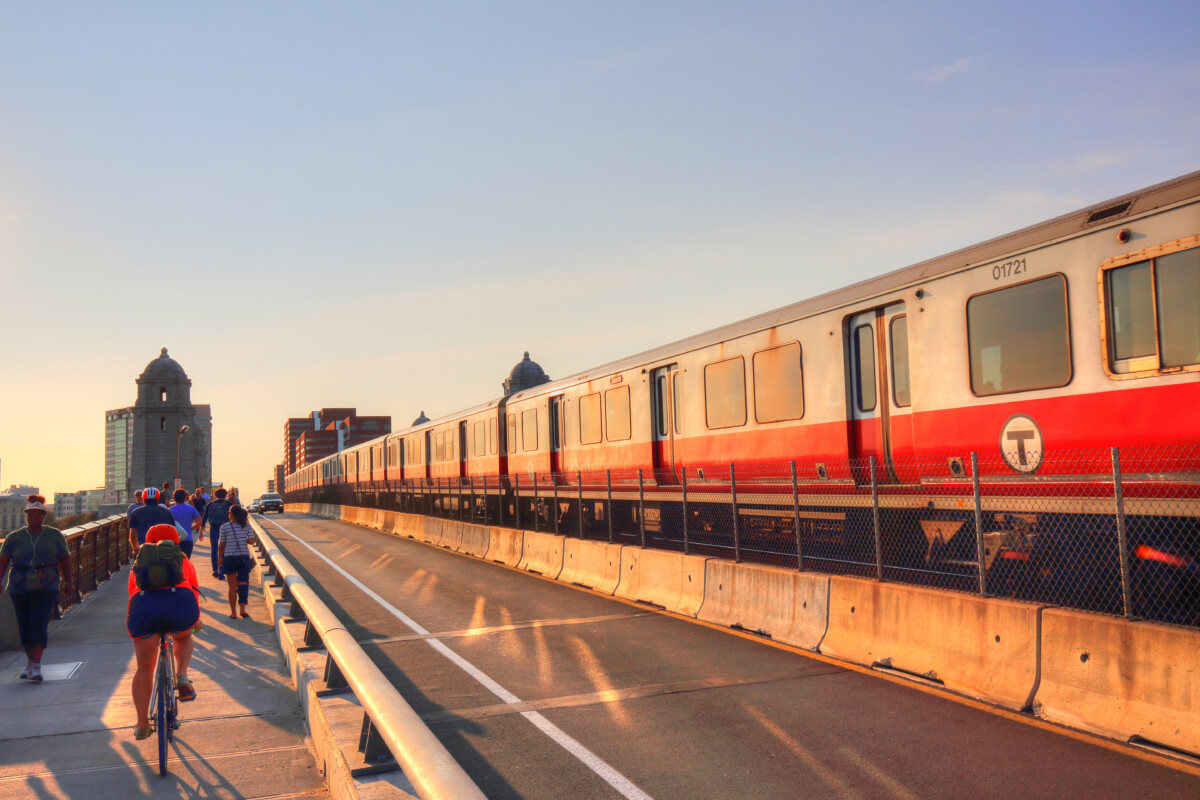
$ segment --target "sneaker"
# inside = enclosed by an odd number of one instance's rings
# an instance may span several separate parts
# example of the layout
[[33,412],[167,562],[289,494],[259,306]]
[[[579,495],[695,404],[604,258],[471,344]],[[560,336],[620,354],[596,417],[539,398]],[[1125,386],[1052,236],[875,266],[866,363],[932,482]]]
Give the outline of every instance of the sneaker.
[[31,676],[31,672],[32,664],[27,664],[26,668],[22,671],[19,677],[20,680],[28,680]]
[[29,667],[29,680],[39,683],[43,681],[43,679],[40,664],[34,664]]

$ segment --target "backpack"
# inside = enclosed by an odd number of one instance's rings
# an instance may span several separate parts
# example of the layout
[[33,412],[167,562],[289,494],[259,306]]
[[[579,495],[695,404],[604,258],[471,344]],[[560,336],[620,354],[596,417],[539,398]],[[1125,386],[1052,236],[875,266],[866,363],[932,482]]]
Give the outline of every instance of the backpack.
[[229,516],[229,510],[233,505],[226,500],[217,500],[208,504],[205,516],[212,527],[219,530],[220,526],[230,521]]
[[138,551],[133,569],[137,586],[141,591],[173,587],[184,581],[183,564],[183,554],[177,542],[165,540],[155,543],[143,544]]

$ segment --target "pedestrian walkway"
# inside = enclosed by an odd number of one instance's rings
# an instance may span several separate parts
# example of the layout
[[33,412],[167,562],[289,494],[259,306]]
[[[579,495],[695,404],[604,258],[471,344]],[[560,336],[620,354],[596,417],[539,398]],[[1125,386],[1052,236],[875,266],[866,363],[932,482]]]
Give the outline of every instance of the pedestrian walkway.
[[208,576],[207,557],[197,558],[202,587],[201,617],[205,626],[198,636],[190,673],[198,694],[196,701],[180,704],[182,723],[172,746],[168,776],[158,776],[156,741],[134,739],[135,714],[128,687],[135,668],[132,647],[125,630],[128,566],[50,628],[50,644],[43,661],[46,681],[39,685],[17,679],[26,659],[21,651],[0,653],[0,793],[6,800],[61,798],[100,800],[135,797],[274,798],[325,798],[329,796],[307,742],[302,715],[260,593],[251,581],[251,620],[229,620],[225,585]]

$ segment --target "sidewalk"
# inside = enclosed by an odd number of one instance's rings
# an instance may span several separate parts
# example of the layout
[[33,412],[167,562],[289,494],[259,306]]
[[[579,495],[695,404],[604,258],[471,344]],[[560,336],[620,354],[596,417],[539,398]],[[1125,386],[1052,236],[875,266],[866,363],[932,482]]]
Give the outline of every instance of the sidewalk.
[[205,628],[198,635],[190,672],[199,697],[193,702],[180,704],[182,724],[175,736],[168,776],[158,776],[156,739],[134,740],[135,715],[128,687],[134,668],[133,649],[125,629],[127,567],[50,627],[50,644],[42,661],[46,680],[40,685],[17,680],[26,660],[22,651],[0,653],[0,796],[10,800],[61,798],[100,800],[135,797],[258,798],[328,798],[324,782],[307,742],[302,715],[258,585],[251,579],[250,620],[229,620],[225,584],[212,579],[207,570],[207,548],[196,554],[202,589],[201,616]]

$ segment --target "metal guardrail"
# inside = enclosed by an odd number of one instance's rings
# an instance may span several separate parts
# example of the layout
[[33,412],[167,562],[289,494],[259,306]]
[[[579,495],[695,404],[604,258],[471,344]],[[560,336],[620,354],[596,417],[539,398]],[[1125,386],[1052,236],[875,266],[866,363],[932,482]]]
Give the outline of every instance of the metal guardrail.
[[327,655],[324,679],[329,689],[349,687],[364,708],[363,728],[358,748],[374,772],[400,767],[422,800],[485,800],[485,796],[329,609],[296,571],[270,536],[255,521],[260,553],[274,573],[274,585],[283,589],[282,601],[291,603],[289,617],[306,621],[304,640],[306,648],[325,648]]

